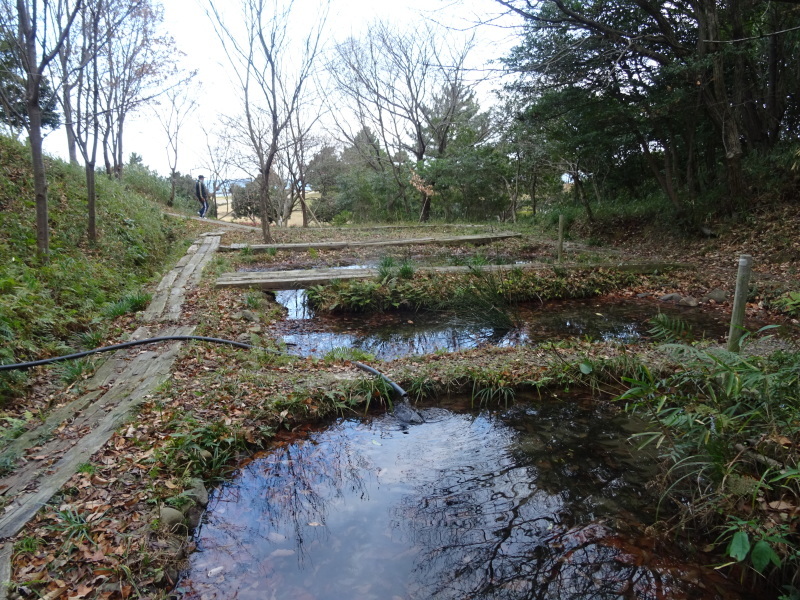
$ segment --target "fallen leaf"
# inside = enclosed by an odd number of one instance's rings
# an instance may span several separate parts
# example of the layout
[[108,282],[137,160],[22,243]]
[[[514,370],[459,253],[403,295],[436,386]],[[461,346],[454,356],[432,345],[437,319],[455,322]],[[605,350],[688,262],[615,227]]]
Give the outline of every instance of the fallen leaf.
[[795,510],[798,508],[794,505],[784,501],[775,501],[768,503],[769,508],[778,511],[785,512],[783,511],[789,512]]
[[86,585],[80,584],[74,594],[67,597],[71,600],[76,599],[85,598],[88,594],[92,592],[94,588]]

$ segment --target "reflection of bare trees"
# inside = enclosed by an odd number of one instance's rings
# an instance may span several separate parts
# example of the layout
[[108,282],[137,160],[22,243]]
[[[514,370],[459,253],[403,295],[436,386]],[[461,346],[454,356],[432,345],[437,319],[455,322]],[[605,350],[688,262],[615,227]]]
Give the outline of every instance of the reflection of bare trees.
[[[464,445],[464,459],[432,474],[420,471],[410,476],[416,491],[392,510],[393,523],[400,536],[422,550],[416,560],[412,598],[433,598],[440,600],[471,598],[501,599],[684,598],[679,569],[659,559],[619,533],[619,529],[632,531],[641,527],[635,516],[619,508],[618,502],[635,510],[646,501],[640,487],[625,480],[623,471],[634,470],[623,454],[611,461],[608,448],[619,445],[619,427],[608,420],[593,419],[573,406],[563,406],[542,408],[534,418],[509,419],[514,430],[536,429],[536,433],[519,437],[502,428],[482,438],[477,446]],[[616,517],[615,532],[601,522]]]
[[[327,512],[329,503],[341,498],[344,493],[366,495],[364,476],[372,470],[365,457],[353,449],[347,436],[326,435],[324,443],[318,443],[318,436],[277,448],[267,458],[251,462],[242,469],[234,486],[220,490],[211,509],[213,514],[224,513],[213,524],[213,536],[205,536],[201,542],[206,550],[220,553],[229,557],[229,564],[239,565],[267,577],[273,565],[265,557],[290,555],[296,551],[298,561],[302,562],[307,556],[305,550],[308,544],[317,541],[327,544]],[[286,539],[287,530],[292,532],[293,542]],[[228,513],[227,506],[231,506],[236,513]]]
[[[312,353],[321,355],[333,348],[340,347],[353,347],[364,351],[385,360],[411,355],[432,353],[438,350],[455,351],[469,349],[485,345],[507,345],[524,342],[528,337],[522,332],[510,332],[504,329],[473,327],[469,328],[448,323],[439,323],[416,326],[374,328],[366,326],[353,332],[321,331],[311,322],[305,323],[298,321],[291,324],[291,333],[283,335],[285,343],[297,346],[296,352],[302,355]],[[293,317],[302,314],[302,310],[289,295],[283,295],[281,300]]]
[[[722,578],[659,556],[653,542],[641,543],[642,518],[652,501],[643,490],[648,477],[647,461],[632,459],[621,448],[624,437],[618,424],[574,403],[548,403],[509,411],[500,418],[487,415],[456,415],[440,410],[423,424],[396,435],[389,417],[364,428],[346,420],[305,441],[289,444],[246,466],[235,486],[222,491],[211,513],[213,530],[202,537],[200,546],[210,558],[194,572],[211,572],[223,557],[240,572],[227,574],[219,590],[235,591],[239,599],[268,597],[266,591],[278,590],[275,598],[388,598],[394,595],[413,600],[628,599],[738,597],[733,593],[715,595],[714,587]],[[707,595],[683,578],[702,576]],[[212,517],[227,508],[228,514]]]

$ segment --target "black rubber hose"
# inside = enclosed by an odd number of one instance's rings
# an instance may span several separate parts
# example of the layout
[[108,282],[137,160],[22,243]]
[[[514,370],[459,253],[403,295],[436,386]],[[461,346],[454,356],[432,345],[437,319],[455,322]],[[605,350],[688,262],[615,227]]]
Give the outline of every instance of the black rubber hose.
[[395,391],[402,398],[406,398],[408,394],[401,387],[386,376],[375,369],[369,366],[359,362],[353,361],[353,364],[359,368],[374,375],[378,376],[384,379]]
[[227,344],[247,349],[255,348],[254,346],[247,344],[230,340],[200,336],[179,336],[168,336],[142,339],[109,346],[72,354],[49,358],[31,362],[0,365],[0,371],[13,370],[22,370],[31,368],[37,366],[49,364],[66,360],[78,359],[89,355],[102,352],[113,351],[121,349],[145,344],[176,340],[180,341],[193,340],[204,341]]
[[[62,361],[76,359],[102,352],[113,351],[145,344],[169,341],[203,341],[230,345],[246,349],[255,349],[259,347],[244,343],[225,339],[201,336],[186,336],[174,335],[136,340],[99,348],[87,351],[24,363],[0,365],[0,371],[17,370],[22,370]],[[403,398],[407,397],[407,393],[398,385],[386,376],[375,369],[359,362],[353,361],[354,365],[365,371],[382,378]],[[260,348],[267,351],[278,354],[283,354],[276,350]]]

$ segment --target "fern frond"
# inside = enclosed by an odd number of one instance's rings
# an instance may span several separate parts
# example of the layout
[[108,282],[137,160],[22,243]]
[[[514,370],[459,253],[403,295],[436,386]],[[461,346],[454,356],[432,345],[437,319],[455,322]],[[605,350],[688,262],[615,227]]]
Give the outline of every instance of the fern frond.
[[656,339],[665,342],[688,342],[694,340],[693,330],[691,325],[685,321],[679,318],[670,316],[663,313],[660,313],[650,319],[651,328],[647,332]]

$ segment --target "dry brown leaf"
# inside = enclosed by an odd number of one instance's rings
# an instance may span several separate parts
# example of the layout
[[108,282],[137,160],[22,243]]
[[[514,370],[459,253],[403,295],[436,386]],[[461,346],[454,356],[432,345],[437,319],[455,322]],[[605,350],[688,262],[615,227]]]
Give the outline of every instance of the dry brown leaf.
[[73,599],[77,600],[81,598],[84,598],[93,591],[94,588],[83,584],[79,584],[77,589],[74,594],[67,597],[71,600]]

